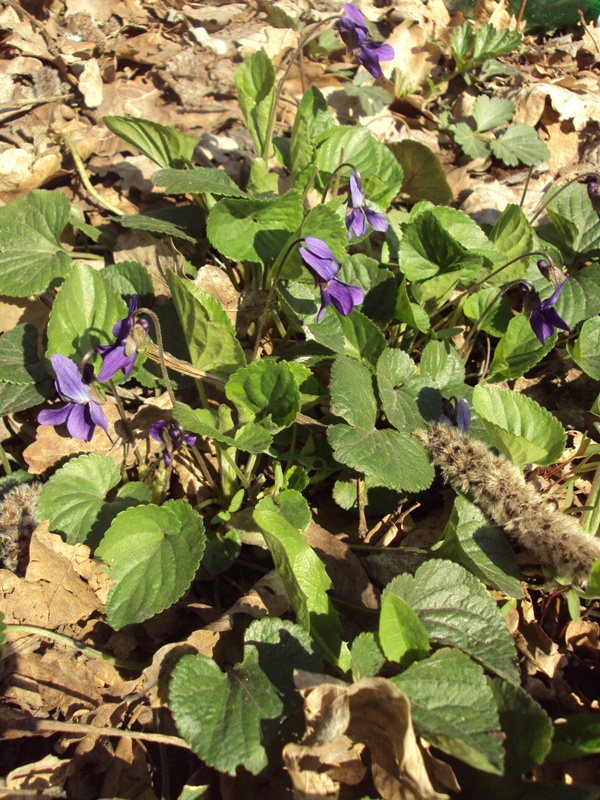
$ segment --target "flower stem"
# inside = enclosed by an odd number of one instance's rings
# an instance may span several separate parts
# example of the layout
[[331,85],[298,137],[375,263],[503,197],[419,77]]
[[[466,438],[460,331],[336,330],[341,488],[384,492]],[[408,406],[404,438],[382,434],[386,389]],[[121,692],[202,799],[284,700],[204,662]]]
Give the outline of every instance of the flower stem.
[[155,330],[157,342],[157,352],[162,374],[166,389],[173,407],[176,401],[171,382],[169,378],[164,356],[164,348],[161,329],[157,315],[150,309],[143,307],[136,310],[133,315],[135,318],[143,313],[149,316],[153,322]]
[[122,659],[109,655],[81,642],[75,640],[65,635],[36,626],[30,625],[6,624],[6,632],[27,633],[46,639],[52,640],[79,651],[95,659],[109,663],[116,667],[137,671],[143,671],[147,665]]
[[251,360],[253,361],[257,359],[262,337],[265,327],[269,311],[275,295],[276,287],[282,268],[294,247],[301,242],[305,240],[303,236],[294,240],[285,251],[283,256],[278,258],[273,266],[274,274],[264,308],[258,320],[256,332],[255,344]]
[[542,199],[541,204],[533,216],[529,221],[531,225],[537,218],[557,196],[565,190],[571,184],[587,177],[599,178],[600,176],[598,172],[586,172],[578,175],[564,184],[548,197],[548,196]]
[[56,131],[57,135],[62,139],[67,146],[73,158],[74,162],[82,182],[87,190],[98,203],[110,211],[118,216],[122,216],[126,213],[113,205],[102,197],[93,186],[86,172],[85,167],[72,139],[64,131]]
[[[353,171],[357,171],[355,166],[349,162],[342,162],[337,166],[331,174],[329,178],[325,187],[321,201],[322,205],[325,201],[332,181],[338,174],[342,168],[346,167],[350,167]],[[337,188],[335,193],[337,195]]]
[[139,465],[143,464],[143,459],[139,452],[132,429],[120,397],[112,379],[108,379],[108,384],[112,394],[125,430],[126,437],[134,452]]

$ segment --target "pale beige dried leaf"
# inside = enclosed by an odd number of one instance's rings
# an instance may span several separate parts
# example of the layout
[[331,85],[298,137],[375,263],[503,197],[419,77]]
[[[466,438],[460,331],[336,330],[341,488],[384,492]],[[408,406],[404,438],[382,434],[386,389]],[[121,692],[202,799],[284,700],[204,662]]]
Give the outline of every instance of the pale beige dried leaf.
[[94,3],[89,0],[66,0],[66,6],[67,14],[72,15],[78,13],[88,13],[97,22],[107,22],[115,11],[119,0],[94,0]]
[[170,296],[170,292],[166,283],[164,276],[169,269],[181,274],[186,259],[168,242],[155,236],[146,231],[128,230],[118,236],[114,253],[115,262],[130,261],[137,261],[147,268],[152,277],[155,292],[157,296]]
[[184,5],[181,11],[186,17],[199,23],[210,32],[213,32],[221,29],[228,25],[232,20],[246,10],[246,5],[237,3],[229,3],[220,6],[214,5],[206,5],[196,6]]
[[514,122],[535,126],[542,117],[547,99],[558,114],[560,120],[572,120],[576,131],[582,131],[589,121],[600,122],[600,100],[597,87],[595,92],[589,92],[577,93],[556,84],[544,83],[535,83],[520,90],[515,99],[515,109]]
[[233,284],[226,272],[222,268],[215,265],[207,264],[201,268],[193,282],[195,286],[207,293],[220,302],[234,325],[235,324],[240,298],[240,294]]
[[428,39],[427,31],[422,24],[414,24],[411,20],[406,20],[395,28],[386,42],[394,48],[394,59],[381,63],[384,76],[392,80],[397,98],[413,93],[425,86],[433,68],[438,64],[441,56],[441,51],[438,45]]
[[85,62],[85,66],[79,78],[79,88],[83,95],[86,106],[91,109],[99,107],[102,103],[103,97],[103,83],[100,71],[99,62],[95,59],[91,59]]
[[488,23],[499,29],[505,29],[516,30],[516,17],[508,11],[508,5],[507,0],[477,0],[473,13],[473,19],[481,25]]
[[260,31],[238,40],[240,47],[239,51],[242,58],[245,59],[259,50],[263,50],[272,60],[275,66],[277,66],[285,54],[291,50],[295,50],[298,46],[300,33],[288,28],[284,29],[267,26]]

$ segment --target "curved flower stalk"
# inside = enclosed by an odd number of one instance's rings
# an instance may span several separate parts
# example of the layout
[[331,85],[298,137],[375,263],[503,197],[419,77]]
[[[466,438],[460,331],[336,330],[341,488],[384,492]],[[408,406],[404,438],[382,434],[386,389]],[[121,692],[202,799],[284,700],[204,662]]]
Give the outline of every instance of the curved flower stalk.
[[340,17],[338,24],[338,30],[349,51],[354,52],[358,61],[373,77],[378,78],[383,75],[380,62],[394,59],[394,48],[388,44],[379,44],[369,40],[366,21],[360,10],[350,3],[346,3],[344,7],[344,15]]
[[183,445],[192,446],[196,443],[197,437],[193,435],[185,433],[179,424],[174,420],[167,420],[161,419],[150,425],[148,431],[150,437],[164,445],[163,458],[166,467],[170,466],[172,459],[173,453],[180,449]]
[[523,305],[525,313],[536,336],[542,345],[554,334],[556,327],[566,331],[570,331],[570,327],[560,316],[554,307],[558,298],[568,280],[566,278],[561,284],[557,285],[551,297],[541,301],[537,291],[527,283],[521,282],[521,289],[524,293]]
[[336,276],[342,266],[341,262],[336,258],[325,241],[309,236],[304,238],[304,245],[299,248],[300,255],[305,265],[313,275],[320,289],[321,295],[321,306],[317,318],[318,323],[322,318],[327,307],[331,302],[339,313],[347,317],[356,305],[361,304],[364,300],[364,293],[359,287],[342,282]]
[[51,362],[56,375],[55,383],[58,393],[67,404],[61,408],[43,410],[38,413],[38,422],[42,425],[50,425],[54,426],[66,423],[67,429],[71,437],[89,442],[93,436],[96,425],[100,426],[110,438],[108,431],[108,421],[99,403],[91,396],[89,382],[85,380],[74,362],[61,354],[54,354],[51,358]]
[[368,208],[365,200],[360,173],[355,169],[351,174],[349,180],[349,185],[348,208],[345,220],[349,241],[353,236],[360,237],[366,233],[367,222],[375,231],[385,232],[388,227],[388,222],[385,216]]
[[98,382],[110,381],[121,369],[126,380],[130,377],[139,349],[143,348],[149,331],[149,324],[146,319],[135,318],[138,306],[137,296],[133,295],[129,302],[129,313],[127,317],[117,322],[111,331],[116,338],[115,344],[107,345],[101,345],[96,348],[103,361],[102,367],[98,375]]

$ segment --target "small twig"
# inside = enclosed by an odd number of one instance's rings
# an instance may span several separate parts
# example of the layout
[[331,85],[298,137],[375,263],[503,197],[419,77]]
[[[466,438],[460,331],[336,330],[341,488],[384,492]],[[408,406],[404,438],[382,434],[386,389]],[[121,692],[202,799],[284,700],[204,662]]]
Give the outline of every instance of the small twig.
[[518,14],[516,22],[516,26],[517,30],[518,31],[521,25],[525,9],[527,4],[527,0],[522,0],[520,8]]
[[31,726],[26,728],[12,729],[21,731],[25,734],[42,732],[44,731],[85,736],[89,735],[125,738],[142,741],[147,741],[179,747],[184,749],[191,750],[190,746],[183,739],[171,735],[124,730],[108,727],[101,727],[79,723],[70,723],[51,720],[45,720],[31,717]]
[[588,26],[583,13],[581,9],[578,9],[578,14],[582,25],[585,31],[591,38],[598,53],[600,53],[600,47],[596,38]]
[[51,96],[31,99],[15,100],[0,104],[0,113],[3,108],[7,110],[0,114],[0,123],[16,115],[27,112],[37,106],[50,103],[59,102],[73,98],[73,94],[67,93]]
[[364,475],[360,474],[358,478],[357,485],[357,502],[359,517],[358,534],[361,539],[365,537],[368,531],[368,527],[366,519],[365,508],[365,480]]

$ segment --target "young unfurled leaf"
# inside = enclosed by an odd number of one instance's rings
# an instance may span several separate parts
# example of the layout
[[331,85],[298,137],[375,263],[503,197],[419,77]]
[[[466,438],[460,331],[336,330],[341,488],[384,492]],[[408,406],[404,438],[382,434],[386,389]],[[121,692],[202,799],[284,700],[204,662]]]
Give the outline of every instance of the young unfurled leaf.
[[40,294],[56,286],[68,274],[71,258],[60,243],[60,237],[70,218],[70,206],[67,197],[59,192],[36,190],[19,199],[0,208],[0,294],[16,297],[25,297],[35,294]]
[[174,604],[188,589],[200,564],[205,545],[204,525],[201,516],[188,504],[180,500],[169,500],[161,506],[147,505],[126,509],[115,518],[96,551],[96,555],[110,564],[109,574],[114,583],[109,592],[107,603],[107,616],[110,625],[117,630],[132,624],[142,622]]
[[377,675],[385,663],[385,656],[378,641],[377,634],[367,631],[359,634],[352,643],[351,652],[352,674],[354,683],[365,677],[369,677]]
[[[302,96],[294,121],[291,138],[291,168],[292,178],[295,183],[303,171],[309,171],[313,163],[316,150],[315,141],[324,131],[335,126],[334,118],[328,108],[326,100],[320,90],[313,85]],[[327,237],[323,237],[328,241]]]
[[385,588],[384,595],[391,592],[403,598],[417,614],[428,633],[431,642],[457,647],[478,661],[487,669],[514,683],[518,683],[519,677],[515,647],[500,611],[481,582],[460,565],[447,561],[434,559],[423,564],[414,575],[404,574],[397,577]]
[[379,640],[381,648],[388,659],[398,663],[405,668],[414,662],[426,658],[429,654],[431,649],[427,632],[418,616],[406,602],[399,596],[390,593],[385,595],[381,607],[379,623]]
[[333,586],[323,564],[299,530],[291,524],[270,498],[263,498],[256,507],[253,517],[262,531],[291,605],[295,612],[299,623],[314,639],[323,655],[343,672],[350,670],[350,653],[346,644],[340,639],[341,623],[326,591]]
[[559,421],[551,413],[527,396],[496,386],[478,384],[473,391],[473,406],[498,450],[520,468],[528,463],[543,464],[552,464],[560,458],[565,448],[566,434]]
[[184,168],[190,161],[198,142],[197,138],[185,134],[170,126],[166,126],[150,120],[137,117],[121,116],[106,116],[103,121],[112,132],[163,168]]
[[[237,68],[234,77],[238,93],[238,100],[259,156],[263,156],[267,138],[270,118],[275,99],[274,87],[275,83],[275,72],[272,61],[263,50],[258,50],[249,57]],[[267,158],[272,153],[266,153]]]
[[276,764],[279,759],[282,745],[289,739],[289,718],[302,707],[302,700],[294,685],[293,674],[296,669],[315,672],[320,669],[321,661],[308,634],[298,625],[275,618],[254,620],[244,634],[244,655],[242,661],[224,673],[215,661],[203,655],[187,655],[180,659],[173,671],[169,687],[169,704],[179,731],[200,759],[220,772],[233,775],[240,765],[253,774],[259,774],[269,763]]
[[247,362],[240,343],[235,334],[235,330],[225,310],[217,300],[188,281],[181,278],[171,271],[167,271],[167,280],[188,347],[192,364],[199,369],[212,372],[219,376],[227,377]]
[[575,362],[583,369],[585,373],[595,380],[600,380],[600,318],[594,317],[585,321],[582,327],[578,338],[570,349],[570,353]]

